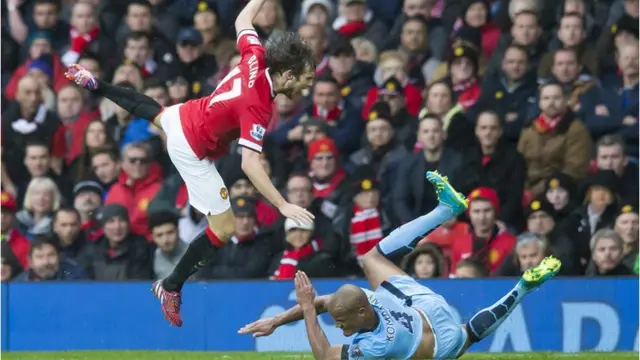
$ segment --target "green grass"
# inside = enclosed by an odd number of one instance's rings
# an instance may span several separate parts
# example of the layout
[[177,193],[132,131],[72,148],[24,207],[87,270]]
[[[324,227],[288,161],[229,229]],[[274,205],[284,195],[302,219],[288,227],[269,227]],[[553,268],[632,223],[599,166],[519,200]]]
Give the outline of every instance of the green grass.
[[[228,353],[206,352],[132,351],[71,351],[69,352],[8,352],[2,353],[2,360],[281,360],[312,360],[313,356],[303,353],[250,353],[232,352]],[[628,360],[638,360],[638,353],[629,352],[603,353],[581,353],[573,354],[542,352],[534,353],[511,353],[493,354],[483,353],[477,354],[473,353],[465,355],[461,359],[470,360],[546,360],[559,359]]]

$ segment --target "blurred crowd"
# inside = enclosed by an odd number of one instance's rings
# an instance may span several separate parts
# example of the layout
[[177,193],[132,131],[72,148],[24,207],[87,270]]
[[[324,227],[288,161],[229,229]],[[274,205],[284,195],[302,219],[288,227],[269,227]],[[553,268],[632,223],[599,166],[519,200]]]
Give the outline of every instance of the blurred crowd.
[[[435,208],[438,199],[424,172],[437,169],[470,200],[468,211],[426,235],[414,252],[396,261],[416,278],[517,276],[551,253],[563,262],[563,276],[610,276],[638,274],[638,133],[639,97],[638,0],[267,0],[253,23],[266,46],[286,31],[296,32],[310,44],[316,57],[316,80],[311,90],[297,98],[277,97],[262,157],[263,165],[289,202],[309,209],[316,217],[311,227],[286,220],[257,191],[240,168],[238,145],[217,162],[236,217],[235,235],[194,279],[290,279],[298,268],[313,277],[361,277],[359,259],[393,229]],[[2,5],[2,156],[1,185],[2,281],[93,280],[108,281],[158,279],[170,273],[194,236],[207,226],[204,215],[190,207],[185,185],[166,155],[160,133],[145,119],[136,118],[110,101],[70,84],[63,75],[67,64],[79,63],[103,80],[142,92],[166,106],[209,94],[239,60],[232,23],[245,0],[3,0]]]

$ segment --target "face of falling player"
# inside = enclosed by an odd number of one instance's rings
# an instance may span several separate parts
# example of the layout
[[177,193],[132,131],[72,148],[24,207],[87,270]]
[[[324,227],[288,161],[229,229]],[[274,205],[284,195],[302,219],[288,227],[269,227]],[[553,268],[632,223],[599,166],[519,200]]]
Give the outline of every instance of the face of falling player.
[[315,78],[315,71],[311,65],[307,65],[304,70],[302,74],[297,77],[290,71],[286,71],[283,75],[285,79],[282,93],[291,99],[300,94],[305,90],[310,89],[313,85]]

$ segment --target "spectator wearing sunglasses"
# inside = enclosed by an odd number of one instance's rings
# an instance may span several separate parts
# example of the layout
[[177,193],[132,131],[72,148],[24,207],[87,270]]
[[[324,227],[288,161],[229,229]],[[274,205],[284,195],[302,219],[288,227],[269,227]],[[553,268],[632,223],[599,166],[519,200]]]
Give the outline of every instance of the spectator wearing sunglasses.
[[150,234],[148,227],[147,207],[162,185],[162,168],[155,162],[151,160],[149,144],[138,142],[133,142],[128,144],[123,148],[122,155],[122,170],[116,182],[111,188],[105,200],[105,204],[119,204],[127,208],[129,214],[131,227],[132,232],[146,236],[149,240]]

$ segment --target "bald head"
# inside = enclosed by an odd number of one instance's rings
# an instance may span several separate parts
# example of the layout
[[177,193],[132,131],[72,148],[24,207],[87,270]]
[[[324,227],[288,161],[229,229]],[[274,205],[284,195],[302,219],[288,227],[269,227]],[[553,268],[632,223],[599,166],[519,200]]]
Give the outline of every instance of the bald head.
[[367,296],[362,289],[354,285],[346,284],[339,288],[331,297],[328,304],[327,309],[334,316],[358,310],[369,306]]
[[18,84],[18,88],[16,96],[16,100],[20,104],[24,117],[33,112],[37,109],[41,102],[41,95],[40,86],[36,78],[32,74],[27,74],[19,80]]

